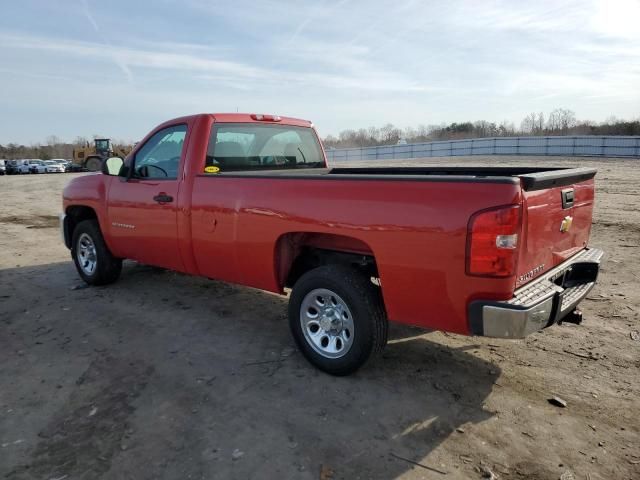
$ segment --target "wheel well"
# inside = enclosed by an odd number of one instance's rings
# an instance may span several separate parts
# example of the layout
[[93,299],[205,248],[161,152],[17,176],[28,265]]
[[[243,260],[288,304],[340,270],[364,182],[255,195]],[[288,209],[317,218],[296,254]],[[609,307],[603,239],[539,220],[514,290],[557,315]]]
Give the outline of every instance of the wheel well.
[[367,244],[356,238],[339,235],[319,233],[299,232],[286,234],[280,237],[276,245],[276,268],[279,284],[283,287],[292,287],[303,274],[312,269],[325,265],[335,264],[355,267],[369,277],[378,277],[378,270],[373,252]]
[[73,236],[73,233],[77,225],[84,220],[97,219],[97,214],[91,207],[83,206],[71,206],[66,209],[66,215],[64,223],[64,231],[65,243],[68,248],[71,248],[71,240]]

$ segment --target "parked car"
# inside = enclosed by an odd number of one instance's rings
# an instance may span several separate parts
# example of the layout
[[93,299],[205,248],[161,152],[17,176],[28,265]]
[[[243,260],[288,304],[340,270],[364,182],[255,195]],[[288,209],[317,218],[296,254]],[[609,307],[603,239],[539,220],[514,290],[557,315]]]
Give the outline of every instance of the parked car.
[[69,172],[84,172],[88,171],[86,168],[79,164],[74,164],[76,163],[69,162],[66,167],[66,171]]
[[0,159],[0,176],[2,176],[6,174],[6,161],[2,159]]
[[29,160],[16,160],[16,173],[21,174],[27,174],[31,173],[30,170],[30,165]]
[[[63,236],[81,278],[90,285],[109,284],[119,277],[123,259],[280,293],[290,287],[289,326],[301,353],[317,367],[336,376],[352,373],[386,344],[388,320],[461,334],[517,339],[560,322],[580,323],[582,315],[575,308],[595,284],[603,251],[588,246],[593,213],[595,168],[425,166],[421,167],[329,168],[314,126],[308,121],[267,115],[201,114],[172,120],[155,128],[125,160],[110,158],[103,165],[102,175],[75,177],[63,191]],[[264,327],[264,319],[255,318],[256,333]]]
[[51,161],[55,162],[63,166],[65,172],[69,171],[69,167],[71,163],[70,161],[63,159],[51,159]]
[[9,175],[17,174],[17,165],[16,160],[6,160],[5,162],[6,174]]
[[48,173],[64,173],[65,171],[65,165],[62,163],[58,162],[54,160],[47,160],[43,162],[45,166],[45,172]]
[[46,173],[46,166],[43,160],[34,159],[29,161],[29,172],[34,174],[41,173]]

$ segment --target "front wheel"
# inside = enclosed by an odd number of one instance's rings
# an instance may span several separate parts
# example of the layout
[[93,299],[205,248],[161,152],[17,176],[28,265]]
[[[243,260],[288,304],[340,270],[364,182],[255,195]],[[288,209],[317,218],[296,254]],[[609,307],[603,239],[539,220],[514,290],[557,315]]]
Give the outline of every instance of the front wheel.
[[86,220],[79,223],[75,228],[73,232],[71,254],[78,272],[82,279],[89,285],[103,285],[115,282],[118,278],[120,274],[122,266],[122,260],[114,257],[109,250],[104,241],[97,220]]
[[96,157],[91,157],[86,160],[85,164],[85,168],[90,171],[99,171],[101,170],[102,162],[100,158]]
[[329,265],[316,268],[304,274],[294,285],[289,304],[289,321],[292,334],[300,350],[310,363],[329,374],[341,376],[351,374],[360,368],[372,355],[381,351],[387,341],[387,320],[379,290],[367,277],[356,269],[339,265]]

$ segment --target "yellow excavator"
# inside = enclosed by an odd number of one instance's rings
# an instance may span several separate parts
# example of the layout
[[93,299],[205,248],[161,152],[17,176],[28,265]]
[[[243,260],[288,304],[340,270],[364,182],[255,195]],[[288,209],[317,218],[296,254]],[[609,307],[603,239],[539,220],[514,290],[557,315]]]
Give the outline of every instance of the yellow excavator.
[[110,139],[106,138],[95,138],[93,147],[87,142],[87,146],[74,148],[73,153],[73,163],[90,171],[100,171],[103,161],[111,157],[119,157],[123,159],[130,153],[132,147],[122,146],[113,146]]

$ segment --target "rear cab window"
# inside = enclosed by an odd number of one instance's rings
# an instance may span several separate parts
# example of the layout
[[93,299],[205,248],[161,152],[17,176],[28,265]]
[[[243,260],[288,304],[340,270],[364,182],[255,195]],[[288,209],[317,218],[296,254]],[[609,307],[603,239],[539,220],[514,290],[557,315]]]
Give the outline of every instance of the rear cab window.
[[310,168],[325,168],[325,163],[323,153],[317,137],[312,128],[279,124],[231,123],[217,123],[213,125],[208,146],[204,174],[215,174],[229,172],[269,170],[280,170]]

